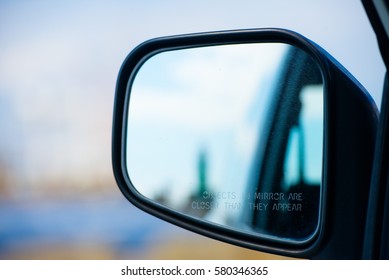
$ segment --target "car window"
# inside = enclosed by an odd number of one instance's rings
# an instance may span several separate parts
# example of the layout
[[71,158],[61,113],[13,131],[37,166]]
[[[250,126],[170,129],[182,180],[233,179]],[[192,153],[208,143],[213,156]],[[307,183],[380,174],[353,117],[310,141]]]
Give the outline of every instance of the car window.
[[287,191],[292,186],[302,182],[313,185],[320,185],[321,181],[323,141],[323,105],[322,86],[305,86],[300,93],[300,99],[302,104],[302,108],[299,117],[298,124],[291,129],[289,134],[284,167],[284,172],[283,189]]

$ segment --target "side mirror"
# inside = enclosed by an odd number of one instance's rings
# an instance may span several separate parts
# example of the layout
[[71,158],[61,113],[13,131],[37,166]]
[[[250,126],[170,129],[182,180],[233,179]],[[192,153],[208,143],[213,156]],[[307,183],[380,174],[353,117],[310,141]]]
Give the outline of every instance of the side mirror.
[[377,109],[365,91],[337,62],[318,46],[300,35],[286,30],[262,29],[187,35],[151,40],[139,46],[126,59],[119,74],[116,91],[113,130],[113,168],[118,185],[128,200],[145,211],[180,226],[207,236],[249,248],[296,257],[323,258],[358,258],[361,249],[377,122]]

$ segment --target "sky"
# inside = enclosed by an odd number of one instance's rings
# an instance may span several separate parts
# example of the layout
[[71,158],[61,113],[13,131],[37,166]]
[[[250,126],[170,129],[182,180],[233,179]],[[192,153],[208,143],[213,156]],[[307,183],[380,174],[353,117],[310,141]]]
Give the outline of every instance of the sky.
[[[359,1],[238,1],[172,1],[71,1],[61,2],[39,1],[1,1],[0,6],[0,99],[2,111],[1,125],[5,135],[0,143],[5,158],[12,159],[8,164],[14,173],[21,175],[31,185],[40,185],[39,180],[54,181],[58,179],[67,180],[71,174],[88,185],[95,185],[96,172],[102,176],[101,180],[112,180],[110,157],[110,136],[114,91],[117,73],[124,58],[137,44],[154,37],[194,32],[246,28],[273,27],[292,29],[317,42],[343,64],[368,90],[379,105],[385,67],[380,60],[375,38]],[[27,184],[24,179],[19,185]]]
[[173,185],[172,195],[178,202],[195,190],[197,182],[197,165],[199,153],[206,153],[210,169],[208,173],[209,182],[217,191],[230,190],[236,187],[238,192],[244,190],[255,148],[271,97],[272,89],[288,47],[284,44],[249,44],[186,50],[158,54],[146,62],[139,71],[133,84],[129,111],[128,144],[128,164],[131,181],[145,193],[153,193],[150,189],[160,192],[160,188],[169,183]]

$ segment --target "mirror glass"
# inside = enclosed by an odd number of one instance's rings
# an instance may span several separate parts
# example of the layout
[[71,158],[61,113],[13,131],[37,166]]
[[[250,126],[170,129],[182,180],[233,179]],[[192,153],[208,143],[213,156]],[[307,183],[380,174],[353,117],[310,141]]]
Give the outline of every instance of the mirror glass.
[[198,219],[250,234],[299,242],[306,241],[316,232],[319,217],[323,154],[323,82],[321,70],[317,63],[303,50],[284,43],[254,43],[192,48],[166,51],[154,55],[144,62],[131,82],[127,126],[126,166],[129,178],[139,194],[163,206]]

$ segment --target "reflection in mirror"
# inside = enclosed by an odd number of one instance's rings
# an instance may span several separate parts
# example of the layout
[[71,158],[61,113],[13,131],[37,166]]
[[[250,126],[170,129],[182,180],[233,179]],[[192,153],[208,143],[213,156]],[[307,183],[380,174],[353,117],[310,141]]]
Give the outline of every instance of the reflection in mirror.
[[126,163],[130,180],[140,194],[164,206],[187,215],[251,234],[271,237],[299,242],[309,239],[315,232],[318,223],[323,150],[323,83],[320,68],[308,54],[298,48],[282,43],[248,44],[205,47],[162,52],[151,57],[141,66],[132,84],[127,126],[127,156]]

